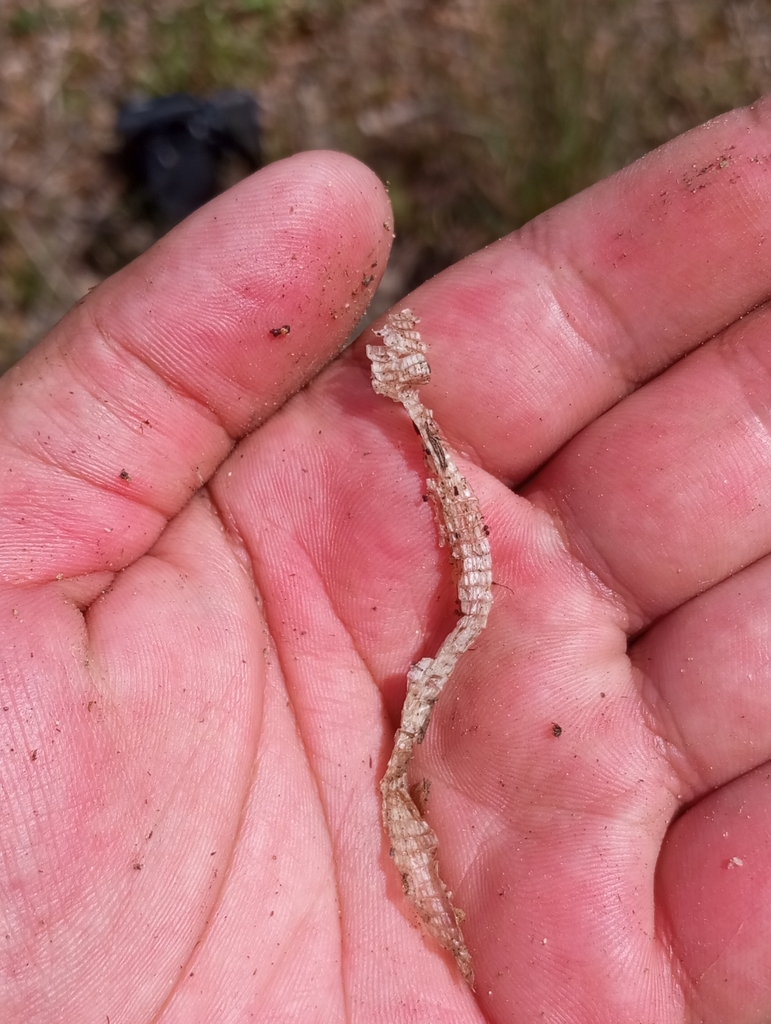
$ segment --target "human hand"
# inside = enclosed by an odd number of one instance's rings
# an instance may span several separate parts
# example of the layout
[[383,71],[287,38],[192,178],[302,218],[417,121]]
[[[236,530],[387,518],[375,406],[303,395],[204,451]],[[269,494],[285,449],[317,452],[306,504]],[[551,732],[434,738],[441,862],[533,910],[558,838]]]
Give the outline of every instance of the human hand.
[[771,829],[768,558],[771,549],[768,344],[771,205],[767,103],[692,132],[440,276],[404,301],[419,315],[433,375],[423,394],[478,495],[491,533],[496,598],[487,628],[442,695],[414,768],[433,782],[427,814],[439,836],[442,873],[463,910],[478,991],[464,987],[452,961],[413,925],[381,828],[377,785],[389,752],[409,662],[434,651],[454,619],[451,575],[423,494],[422,454],[402,410],[372,393],[362,339],[283,404],[338,349],[384,269],[391,223],[385,195],[368,171],[341,155],[307,154],[273,165],[210,205],[85,300],[0,385],[2,635],[0,869],[0,1005],[11,1024],[267,1021],[569,1022],[577,1024],[761,1023],[771,1013]]

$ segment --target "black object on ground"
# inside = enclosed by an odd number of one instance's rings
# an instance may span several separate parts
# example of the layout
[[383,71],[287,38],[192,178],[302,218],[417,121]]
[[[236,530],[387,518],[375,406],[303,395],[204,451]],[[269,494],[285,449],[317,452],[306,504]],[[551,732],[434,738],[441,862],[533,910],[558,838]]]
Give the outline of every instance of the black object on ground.
[[257,102],[252,94],[238,90],[226,90],[201,99],[184,93],[127,102],[119,111],[117,129],[123,144],[118,160],[151,219],[164,230],[179,222],[223,189],[222,172],[227,159],[240,158],[251,171],[262,165]]

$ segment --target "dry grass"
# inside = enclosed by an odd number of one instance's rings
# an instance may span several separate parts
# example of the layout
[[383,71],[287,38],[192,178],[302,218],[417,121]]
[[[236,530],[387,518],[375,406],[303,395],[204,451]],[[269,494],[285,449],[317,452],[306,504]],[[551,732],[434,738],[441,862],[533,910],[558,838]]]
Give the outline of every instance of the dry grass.
[[397,219],[397,247],[379,305],[385,306],[431,274],[696,123],[771,89],[771,6],[754,0],[515,0],[46,0],[4,0],[0,25],[0,368],[15,359],[90,286],[152,242],[151,228],[133,219],[121,200],[121,184],[105,157],[116,147],[113,128],[115,108],[128,96],[186,90],[201,93],[229,86],[253,89],[262,104],[266,154],[271,160],[308,147],[329,146],[354,153],[389,181]]

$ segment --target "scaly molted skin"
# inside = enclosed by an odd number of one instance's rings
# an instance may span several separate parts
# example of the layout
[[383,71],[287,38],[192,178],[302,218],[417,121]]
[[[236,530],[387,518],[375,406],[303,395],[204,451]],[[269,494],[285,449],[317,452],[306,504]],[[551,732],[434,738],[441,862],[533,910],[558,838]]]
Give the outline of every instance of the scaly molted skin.
[[452,896],[439,875],[437,855],[438,840],[435,834],[422,816],[403,783],[383,793],[384,805],[388,807],[388,827],[391,838],[398,835],[398,841],[393,847],[394,862],[401,875],[404,893],[432,936],[455,957],[463,976],[473,990],[474,976],[471,960],[459,923],[461,915],[452,905]]
[[418,321],[408,308],[390,316],[384,328],[377,333],[385,344],[367,347],[375,391],[403,404],[420,434],[430,473],[427,485],[438,523],[440,544],[449,543],[462,616],[433,658],[424,658],[409,669],[407,694],[388,767],[381,783],[384,823],[392,844],[392,856],[401,875],[404,892],[432,936],[453,955],[466,982],[474,989],[473,966],[459,924],[464,915],[454,908],[449,891],[439,876],[436,835],[423,818],[408,789],[406,775],[415,744],[423,741],[433,707],[461,655],[477,639],[486,624],[492,601],[492,569],[488,535],[476,497],[445,446],[431,412],[422,405],[415,388],[431,379],[420,334],[415,329]]

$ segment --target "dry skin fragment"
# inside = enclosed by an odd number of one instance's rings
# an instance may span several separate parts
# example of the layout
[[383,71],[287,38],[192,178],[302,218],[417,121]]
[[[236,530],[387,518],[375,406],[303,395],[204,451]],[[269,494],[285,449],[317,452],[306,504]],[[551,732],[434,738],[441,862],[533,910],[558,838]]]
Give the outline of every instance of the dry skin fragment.
[[408,308],[390,315],[384,328],[374,333],[383,339],[383,344],[366,346],[371,365],[373,390],[403,404],[421,437],[429,473],[427,488],[432,499],[439,528],[439,544],[449,543],[457,586],[461,617],[434,658],[423,658],[409,669],[407,680],[407,693],[392,753],[381,787],[384,823],[391,842],[393,858],[401,876],[404,891],[431,935],[454,956],[464,978],[473,990],[474,977],[471,959],[459,924],[465,915],[453,906],[451,894],[439,876],[436,835],[424,820],[407,786],[406,775],[415,744],[423,741],[434,705],[461,655],[477,639],[486,624],[492,601],[492,570],[488,533],[476,498],[443,443],[431,412],[421,404],[416,388],[431,378],[420,335],[415,329],[418,320]]

